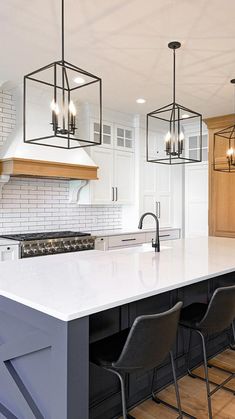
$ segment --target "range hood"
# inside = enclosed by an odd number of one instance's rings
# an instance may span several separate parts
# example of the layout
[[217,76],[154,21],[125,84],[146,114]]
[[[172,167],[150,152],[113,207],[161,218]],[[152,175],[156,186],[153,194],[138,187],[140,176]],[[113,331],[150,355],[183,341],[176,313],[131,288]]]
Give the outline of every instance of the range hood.
[[[57,148],[53,148],[25,143],[23,141],[22,108],[23,98],[22,87],[18,87],[13,93],[16,101],[16,126],[3,145],[0,149],[0,175],[2,178],[10,176],[23,176],[44,177],[70,179],[91,180],[97,179],[97,173],[98,167],[92,160],[88,154],[83,148],[67,150]],[[32,109],[38,105],[37,103],[32,103]]]

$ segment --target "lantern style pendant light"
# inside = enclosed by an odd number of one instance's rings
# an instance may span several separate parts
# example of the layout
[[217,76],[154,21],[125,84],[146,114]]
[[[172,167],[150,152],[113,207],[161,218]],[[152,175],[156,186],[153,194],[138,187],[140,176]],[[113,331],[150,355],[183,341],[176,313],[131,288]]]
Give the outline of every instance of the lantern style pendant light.
[[[176,50],[181,47],[180,41],[169,42],[168,46],[173,52],[173,102],[147,114],[146,129],[147,129],[146,140],[146,154],[148,162],[164,164],[180,164],[198,162],[202,161],[202,115],[183,106],[177,103],[175,98],[176,96]],[[188,143],[188,134],[191,134],[192,132],[196,133],[197,143],[193,150],[190,147]]]
[[[61,47],[62,55],[61,60],[53,62],[43,67],[24,76],[23,124],[23,132],[24,142],[59,148],[70,149],[97,145],[101,144],[102,126],[102,82],[101,78],[74,65],[65,60],[64,2],[64,0],[62,0],[62,31]],[[97,119],[99,120],[99,132],[92,136],[90,129],[88,110],[90,104],[95,107]]]
[[[226,172],[235,172],[235,105],[234,108],[234,124],[223,129],[219,131],[214,133],[213,156],[213,167],[215,171]],[[230,82],[235,86],[235,79],[232,79]],[[234,106],[235,104],[235,89],[234,91]]]

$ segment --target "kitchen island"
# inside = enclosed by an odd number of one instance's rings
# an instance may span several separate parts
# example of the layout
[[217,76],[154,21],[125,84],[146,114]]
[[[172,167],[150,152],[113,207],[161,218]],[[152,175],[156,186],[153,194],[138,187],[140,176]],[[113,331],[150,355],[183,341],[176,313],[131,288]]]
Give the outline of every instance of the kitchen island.
[[[89,365],[89,343],[130,326],[138,314],[160,312],[167,309],[180,299],[185,305],[195,301],[208,301],[214,289],[222,285],[235,283],[235,243],[234,239],[206,237],[165,242],[160,253],[155,253],[149,245],[106,252],[91,251],[24,259],[0,264],[0,298],[1,302],[0,325],[0,412],[7,418],[29,419],[33,418],[58,419],[110,419],[120,413],[119,384],[109,373],[93,365]],[[150,391],[151,372],[131,378],[128,383],[128,404],[131,405],[148,396]],[[187,335],[185,331],[180,330],[174,351],[176,360],[178,374],[184,374],[186,370]],[[226,334],[212,337],[209,343],[209,353],[213,354],[221,350],[227,345]],[[159,387],[163,386],[171,381],[168,359],[159,371]],[[192,362],[195,364],[201,360],[197,341],[194,341]]]

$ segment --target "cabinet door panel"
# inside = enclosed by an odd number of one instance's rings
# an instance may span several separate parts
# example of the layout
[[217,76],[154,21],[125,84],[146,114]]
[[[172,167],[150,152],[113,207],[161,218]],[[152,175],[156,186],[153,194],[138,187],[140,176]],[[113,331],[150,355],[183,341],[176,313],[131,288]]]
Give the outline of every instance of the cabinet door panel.
[[[142,214],[146,212],[151,212],[156,213],[156,179],[157,181],[156,174],[156,169],[155,164],[147,162],[143,156],[141,160],[140,181],[140,213]],[[152,217],[147,217],[144,222],[145,228],[150,228],[155,226],[155,222]]]
[[131,204],[134,200],[134,154],[116,150],[114,156],[115,154],[115,174],[114,178],[115,178],[116,195],[116,202],[120,204]]
[[113,202],[113,196],[112,192],[113,184],[113,167],[114,163],[113,152],[111,149],[101,148],[103,147],[98,147],[94,150],[92,150],[92,157],[95,162],[99,167],[98,172],[98,180],[93,182],[92,187],[92,204],[109,204]]
[[158,165],[157,170],[157,178],[156,195],[156,199],[159,203],[158,208],[158,212],[160,227],[167,227],[171,226],[171,206],[172,208],[171,201],[171,168],[168,166]]
[[122,150],[133,152],[134,150],[134,128],[120,125],[115,124],[115,142],[114,144],[115,148]]
[[18,245],[13,245],[11,246],[0,246],[0,262],[3,261],[9,261],[14,260],[19,258],[19,249]]
[[186,237],[201,236],[208,234],[208,164],[197,164],[195,165],[188,165],[191,167],[186,167],[185,172],[185,233]]

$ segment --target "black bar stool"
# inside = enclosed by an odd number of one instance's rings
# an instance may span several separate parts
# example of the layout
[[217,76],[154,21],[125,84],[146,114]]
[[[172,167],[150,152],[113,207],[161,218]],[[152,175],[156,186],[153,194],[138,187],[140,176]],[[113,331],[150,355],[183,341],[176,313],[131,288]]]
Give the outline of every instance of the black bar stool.
[[121,388],[123,419],[135,419],[131,415],[127,413],[125,391],[125,379],[127,373],[138,372],[150,370],[160,365],[170,352],[178,410],[180,415],[179,418],[183,418],[182,413],[179,393],[175,370],[174,361],[171,349],[175,341],[182,302],[178,302],[173,308],[163,313],[151,315],[144,315],[136,318],[131,328],[120,332],[92,344],[90,350],[90,361],[117,375],[120,381]]
[[[230,391],[234,393],[234,391],[224,386],[233,378],[235,377],[235,373],[231,373],[231,372],[221,368],[215,367],[224,371],[231,375],[220,384],[210,381],[208,375],[208,367],[210,367],[207,360],[206,341],[210,335],[224,331],[231,326],[234,340],[235,342],[235,332],[233,322],[235,318],[235,285],[233,286],[223,287],[219,288],[214,292],[209,304],[199,303],[194,303],[182,309],[180,319],[180,325],[190,330],[188,353],[188,374],[192,377],[201,379],[206,382],[208,409],[209,418],[212,419],[212,409],[211,396],[217,391],[222,388],[225,390]],[[200,377],[192,372],[190,368],[191,356],[190,357],[192,336],[192,331],[194,331],[200,336],[202,344],[203,358],[205,374],[205,379]],[[210,383],[216,385],[216,386],[211,392],[210,387]]]

